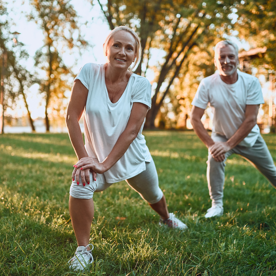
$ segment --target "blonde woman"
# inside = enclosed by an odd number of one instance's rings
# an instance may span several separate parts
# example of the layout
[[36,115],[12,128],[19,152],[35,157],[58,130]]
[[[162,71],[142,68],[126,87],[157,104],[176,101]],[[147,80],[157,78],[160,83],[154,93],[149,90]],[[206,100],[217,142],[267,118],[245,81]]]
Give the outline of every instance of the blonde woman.
[[[84,66],[75,80],[68,108],[66,121],[71,142],[79,161],[75,164],[72,176],[73,181],[70,190],[69,207],[71,219],[78,246],[74,256],[69,262],[70,267],[75,270],[82,270],[88,267],[93,261],[92,251],[93,247],[89,242],[91,223],[94,215],[93,200],[93,193],[104,190],[114,183],[124,180],[148,202],[151,208],[160,215],[160,225],[166,225],[170,227],[184,230],[188,227],[168,211],[165,198],[158,184],[158,178],[155,166],[145,141],[142,131],[146,115],[151,105],[151,86],[147,79],[135,74],[130,70],[138,64],[140,56],[140,40],[135,32],[124,26],[120,26],[111,31],[104,44],[104,53],[107,58],[107,64],[95,64],[89,63]],[[79,121],[84,111],[85,146],[84,146]]]

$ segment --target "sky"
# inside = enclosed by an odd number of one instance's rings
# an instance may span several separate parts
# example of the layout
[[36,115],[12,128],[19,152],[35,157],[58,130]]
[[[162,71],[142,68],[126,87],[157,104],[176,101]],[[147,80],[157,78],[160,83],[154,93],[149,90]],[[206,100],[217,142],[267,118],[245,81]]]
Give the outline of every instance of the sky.
[[[77,73],[84,64],[88,62],[104,63],[105,59],[102,48],[104,41],[110,30],[103,16],[99,6],[96,4],[92,7],[88,0],[70,0],[80,18],[83,37],[94,47],[83,51],[81,56],[77,55],[77,59],[77,64],[73,66],[73,72]],[[6,0],[6,5],[8,9],[8,13],[14,24],[12,25],[11,32],[19,32],[18,41],[23,43],[30,56],[33,57],[37,49],[39,49],[43,44],[44,37],[42,32],[34,22],[31,22],[26,19],[26,14],[30,13],[31,7],[28,0],[23,1],[21,0]],[[33,119],[44,116],[44,109],[42,95],[38,93],[38,85],[34,85],[27,94],[27,101],[28,101]],[[15,110],[8,109],[6,113],[8,115],[12,115],[16,117],[20,117],[26,113],[23,101],[19,101]],[[68,53],[63,55],[66,65],[73,65],[76,60],[76,58]],[[28,70],[33,71],[33,59],[30,58],[28,62],[24,62],[24,66],[26,66]],[[87,25],[83,24],[86,20],[89,21]]]

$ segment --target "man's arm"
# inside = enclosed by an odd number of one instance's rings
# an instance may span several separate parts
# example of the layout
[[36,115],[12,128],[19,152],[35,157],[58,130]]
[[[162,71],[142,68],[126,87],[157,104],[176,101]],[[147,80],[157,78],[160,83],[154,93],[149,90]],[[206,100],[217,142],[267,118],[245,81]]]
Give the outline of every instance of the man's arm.
[[[200,107],[193,106],[191,114],[191,123],[195,132],[202,141],[205,144],[208,149],[212,147],[215,143],[209,135],[207,131],[204,127],[201,121],[201,119],[204,113],[204,109],[198,108]],[[215,158],[215,156],[212,157],[218,162],[222,162],[225,158],[224,154],[217,154]]]
[[248,105],[246,106],[245,115],[245,119],[244,121],[232,137],[226,142],[219,142],[210,147],[210,152],[214,158],[223,154],[230,150],[240,143],[250,132],[257,122],[257,117],[259,109],[259,105]]

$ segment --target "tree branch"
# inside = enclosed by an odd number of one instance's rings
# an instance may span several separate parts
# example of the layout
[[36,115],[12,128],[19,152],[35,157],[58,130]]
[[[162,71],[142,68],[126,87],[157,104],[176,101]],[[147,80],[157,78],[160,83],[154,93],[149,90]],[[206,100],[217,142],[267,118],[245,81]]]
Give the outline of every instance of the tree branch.
[[191,46],[190,44],[189,50],[186,52],[181,61],[177,66],[175,71],[172,77],[171,78],[169,83],[166,89],[166,90],[163,95],[157,106],[157,111],[159,110],[165,98],[168,93],[170,88],[173,83],[174,79],[177,77],[182,66],[188,55],[188,54],[191,50],[196,44],[195,41]]
[[111,30],[113,30],[115,27],[112,21],[111,8],[112,4],[111,6],[110,0],[108,0],[107,7],[108,5],[108,13],[104,11],[103,6],[100,2],[100,0],[97,0],[98,3],[108,23]]
[[146,72],[147,72],[149,66],[150,54],[150,50],[153,38],[153,36],[151,36],[150,39],[148,47],[147,58],[147,62],[145,71],[143,72],[144,74],[144,76],[146,76]]

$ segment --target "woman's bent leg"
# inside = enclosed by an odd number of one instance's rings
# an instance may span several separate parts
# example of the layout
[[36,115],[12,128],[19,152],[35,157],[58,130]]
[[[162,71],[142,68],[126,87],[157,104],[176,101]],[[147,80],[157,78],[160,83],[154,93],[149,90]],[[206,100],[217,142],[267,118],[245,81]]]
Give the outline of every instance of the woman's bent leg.
[[94,215],[94,207],[93,198],[89,199],[81,199],[70,196],[69,201],[69,209],[72,223],[75,235],[77,240],[78,246],[87,246],[89,243],[89,241],[91,225]]
[[75,181],[72,182],[70,189],[69,208],[71,220],[78,245],[74,257],[69,260],[69,267],[74,270],[77,271],[86,269],[94,260],[92,255],[93,245],[89,243],[91,225],[94,215],[94,209],[93,196],[94,192],[101,191],[111,186],[105,182],[103,175],[97,175],[97,179],[95,182],[92,178],[92,174],[90,172],[90,184],[82,185],[81,179],[79,184]]

